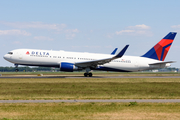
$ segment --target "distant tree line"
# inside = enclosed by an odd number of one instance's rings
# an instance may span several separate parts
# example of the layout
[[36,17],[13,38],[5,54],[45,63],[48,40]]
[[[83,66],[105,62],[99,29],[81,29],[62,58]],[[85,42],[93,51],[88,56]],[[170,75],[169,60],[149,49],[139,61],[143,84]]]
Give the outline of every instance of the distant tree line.
[[[157,72],[179,72],[179,68],[172,67],[168,67],[168,68],[154,69],[157,70],[159,71]],[[146,70],[149,71],[154,71],[152,70]]]
[[171,67],[167,67],[169,68],[163,68],[158,70],[163,72],[164,70],[164,72],[169,71],[174,71],[179,72],[179,68]]
[[[56,70],[58,69],[54,69],[49,67],[31,67],[33,68],[29,67],[18,67],[18,70],[21,72],[28,72],[41,71],[49,71]],[[0,72],[14,72],[15,71],[15,67],[0,67]]]
[[[18,67],[19,72],[28,72],[43,71],[59,71],[59,69],[58,68],[44,67],[30,67],[26,66],[28,67]],[[177,68],[171,67],[167,67],[169,68],[158,69],[159,72],[166,72],[175,71],[179,72],[179,69]],[[14,72],[15,71],[15,67],[0,67],[0,72]]]

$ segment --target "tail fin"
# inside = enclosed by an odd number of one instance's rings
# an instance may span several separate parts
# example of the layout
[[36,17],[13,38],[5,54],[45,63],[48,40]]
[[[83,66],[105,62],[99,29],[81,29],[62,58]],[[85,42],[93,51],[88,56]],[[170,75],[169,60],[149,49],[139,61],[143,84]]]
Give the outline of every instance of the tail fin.
[[164,61],[165,58],[168,52],[175,37],[177,33],[175,32],[171,32],[168,34],[160,41],[152,48],[146,53],[141,57],[145,57],[158,60],[163,61]]

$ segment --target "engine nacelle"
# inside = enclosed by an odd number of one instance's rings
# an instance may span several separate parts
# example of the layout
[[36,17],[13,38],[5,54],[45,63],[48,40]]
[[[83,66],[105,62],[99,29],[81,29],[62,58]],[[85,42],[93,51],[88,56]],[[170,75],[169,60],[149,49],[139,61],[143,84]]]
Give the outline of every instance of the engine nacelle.
[[78,66],[77,68],[73,63],[64,62],[61,62],[60,65],[60,71],[71,72],[75,71],[73,70],[78,70]]

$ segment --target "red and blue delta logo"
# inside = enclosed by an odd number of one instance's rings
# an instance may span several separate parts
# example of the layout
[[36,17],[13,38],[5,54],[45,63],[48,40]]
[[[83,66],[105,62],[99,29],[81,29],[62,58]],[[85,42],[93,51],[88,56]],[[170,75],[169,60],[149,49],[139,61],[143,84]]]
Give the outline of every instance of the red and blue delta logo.
[[152,48],[145,54],[141,57],[146,57],[162,61],[164,61],[167,54],[169,50],[176,35],[176,33],[171,32],[167,35],[160,41]]
[[26,55],[29,55],[30,54],[28,50],[26,53]]
[[42,52],[36,51],[32,51],[31,54],[29,53],[31,52],[27,51],[26,54],[27,55],[35,55],[48,56],[49,54],[49,52]]

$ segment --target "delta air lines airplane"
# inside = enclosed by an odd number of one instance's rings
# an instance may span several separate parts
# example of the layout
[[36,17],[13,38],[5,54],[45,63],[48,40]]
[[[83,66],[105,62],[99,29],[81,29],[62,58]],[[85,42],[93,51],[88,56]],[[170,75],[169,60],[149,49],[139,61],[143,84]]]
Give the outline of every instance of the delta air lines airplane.
[[168,34],[153,47],[146,53],[144,55],[140,56],[125,56],[124,54],[126,51],[129,45],[126,45],[119,53],[115,55],[116,49],[110,54],[85,53],[80,52],[76,52],[56,51],[49,50],[27,49],[19,49],[13,50],[4,55],[4,59],[10,62],[15,64],[16,68],[16,71],[18,71],[17,67],[19,66],[17,65],[37,66],[52,67],[56,67],[60,69],[60,71],[72,72],[78,70],[85,70],[84,76],[87,77],[87,76],[92,77],[91,69],[92,70],[114,71],[119,72],[130,72],[148,70],[157,69],[167,67],[171,65],[169,64],[174,62],[172,61],[164,61],[167,54],[176,35],[176,32],[171,32]]

